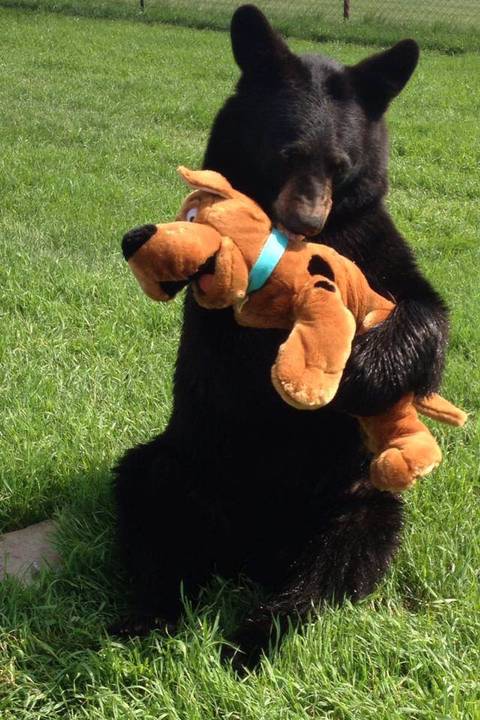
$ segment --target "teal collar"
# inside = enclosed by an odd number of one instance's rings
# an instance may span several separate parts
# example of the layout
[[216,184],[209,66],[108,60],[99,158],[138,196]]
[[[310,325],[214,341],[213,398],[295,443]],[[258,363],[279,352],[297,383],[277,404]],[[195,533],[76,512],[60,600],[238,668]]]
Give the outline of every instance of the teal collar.
[[274,227],[270,233],[259,255],[250,272],[247,293],[248,294],[260,289],[268,280],[278,264],[284,253],[288,244],[288,237]]

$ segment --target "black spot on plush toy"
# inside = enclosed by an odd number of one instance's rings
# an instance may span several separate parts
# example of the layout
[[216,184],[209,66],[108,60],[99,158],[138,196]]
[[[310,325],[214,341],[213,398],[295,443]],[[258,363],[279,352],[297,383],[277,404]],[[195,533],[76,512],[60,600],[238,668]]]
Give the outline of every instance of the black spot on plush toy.
[[325,601],[358,600],[372,591],[387,569],[398,546],[402,524],[402,503],[397,495],[379,492],[367,482],[369,460],[355,419],[348,415],[379,414],[408,392],[422,398],[439,386],[447,334],[447,312],[440,298],[419,271],[412,254],[382,204],[387,188],[387,140],[383,113],[410,78],[418,60],[418,45],[408,39],[349,68],[322,56],[295,56],[254,6],[242,6],[232,17],[232,50],[242,73],[235,93],[226,102],[213,124],[203,166],[221,172],[236,189],[255,199],[274,221],[331,247],[356,262],[375,291],[395,301],[395,309],[386,321],[357,338],[335,401],[316,412],[299,412],[282,401],[270,383],[270,369],[286,332],[237,326],[231,309],[209,310],[198,306],[189,290],[176,369],[172,417],[163,435],[128,451],[116,467],[116,491],[120,544],[134,595],[133,615],[117,625],[117,632],[144,632],[159,622],[176,623],[181,612],[180,583],[192,601],[213,572],[231,578],[242,571],[265,588],[265,602],[253,608],[233,639],[241,648],[236,660],[254,665],[269,642],[273,615],[284,628],[287,618],[300,620]]

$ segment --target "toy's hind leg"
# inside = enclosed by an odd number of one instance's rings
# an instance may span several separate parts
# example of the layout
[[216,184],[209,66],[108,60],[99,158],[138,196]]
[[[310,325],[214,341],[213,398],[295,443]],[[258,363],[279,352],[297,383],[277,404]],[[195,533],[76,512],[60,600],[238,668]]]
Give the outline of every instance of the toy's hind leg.
[[289,621],[295,624],[307,618],[312,610],[319,609],[324,602],[341,603],[345,598],[355,602],[369,594],[385,573],[399,544],[403,518],[402,503],[398,496],[384,493],[362,483],[354,490],[338,498],[337,502],[331,504],[318,530],[305,545],[303,551],[292,565],[278,592],[271,595],[268,602],[257,608],[240,628],[231,641],[239,647],[239,652],[235,654],[227,649],[226,656],[232,658],[238,669],[243,665],[253,667],[258,661],[263,651],[267,650],[275,625],[281,634],[288,628]]
[[211,546],[216,533],[211,521],[188,491],[188,480],[195,471],[175,450],[174,446],[163,436],[147,444],[129,450],[116,467],[115,495],[117,504],[120,551],[131,582],[134,607],[132,615],[112,627],[111,632],[122,634],[143,634],[153,627],[163,624],[175,624],[181,612],[181,585],[190,598],[194,596],[211,571]]
[[435,439],[428,429],[420,420],[413,404],[413,395],[407,395],[386,412],[376,416],[360,418],[360,422],[366,434],[368,447],[375,455],[370,468],[371,481],[378,489],[401,492],[413,485],[418,477],[428,474],[441,462],[442,456],[441,451]]

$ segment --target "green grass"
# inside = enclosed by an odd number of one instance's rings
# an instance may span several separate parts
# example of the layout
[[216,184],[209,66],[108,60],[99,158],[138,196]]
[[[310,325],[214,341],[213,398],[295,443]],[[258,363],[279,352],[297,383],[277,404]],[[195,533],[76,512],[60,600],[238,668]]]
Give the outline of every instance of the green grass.
[[[480,12],[477,0],[448,1],[432,5],[432,0],[387,0],[351,0],[351,16],[348,22],[343,21],[343,3],[339,0],[298,0],[294,4],[288,0],[257,0],[256,4],[265,12],[277,28],[288,35],[306,39],[348,42],[378,45],[393,43],[406,36],[414,36],[423,47],[456,53],[468,50],[480,50]],[[143,23],[164,22],[186,26],[224,30],[229,27],[232,12],[241,2],[235,0],[145,0],[145,8],[141,10],[139,0],[0,0],[0,6],[39,10],[46,10],[79,16],[133,19]]]
[[[478,527],[478,414],[480,394],[478,306],[480,152],[478,137],[480,55],[468,53],[453,57],[425,51],[418,73],[391,110],[392,149],[390,206],[398,225],[415,246],[421,266],[452,307],[452,339],[443,392],[473,413],[466,431],[434,427],[445,454],[443,466],[407,496],[408,522],[404,546],[389,576],[372,597],[358,607],[326,612],[301,635],[290,635],[277,657],[241,683],[218,662],[218,644],[250,599],[252,590],[212,583],[199,609],[189,610],[179,636],[164,640],[154,633],[149,639],[121,644],[107,638],[104,627],[125,607],[124,586],[114,554],[109,469],[123,449],[162,430],[169,415],[173,366],[178,338],[181,303],[161,307],[145,299],[120,257],[119,241],[123,231],[136,224],[172,218],[185,191],[175,173],[177,163],[198,166],[212,117],[237,76],[226,34],[123,21],[115,22],[0,10],[2,46],[0,81],[0,196],[0,266],[1,440],[0,517],[3,530],[56,514],[61,528],[60,546],[66,565],[57,577],[46,575],[27,591],[10,582],[0,585],[0,720],[117,719],[344,720],[479,720],[479,599],[476,574],[480,558]],[[365,47],[337,44],[320,48],[348,63],[368,53]],[[295,50],[318,50],[317,44],[295,41]]]

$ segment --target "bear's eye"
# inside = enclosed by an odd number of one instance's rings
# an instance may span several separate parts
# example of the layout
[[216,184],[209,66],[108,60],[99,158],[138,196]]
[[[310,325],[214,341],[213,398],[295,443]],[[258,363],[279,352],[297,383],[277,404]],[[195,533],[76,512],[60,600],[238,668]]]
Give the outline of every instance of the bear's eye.
[[352,168],[352,164],[348,156],[344,153],[339,153],[339,154],[331,158],[329,163],[331,172],[334,180],[337,182],[344,180],[348,175]]
[[198,214],[198,208],[194,207],[192,207],[187,211],[186,216],[186,220],[189,222],[194,222]]

